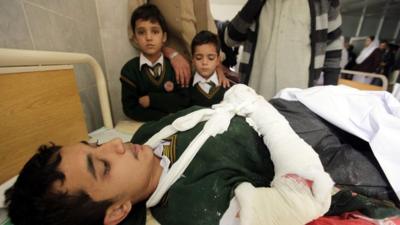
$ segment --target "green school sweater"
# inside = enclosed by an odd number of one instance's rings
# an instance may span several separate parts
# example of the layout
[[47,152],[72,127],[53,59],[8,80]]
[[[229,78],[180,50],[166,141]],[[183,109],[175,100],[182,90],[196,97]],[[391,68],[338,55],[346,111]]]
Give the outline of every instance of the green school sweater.
[[[189,96],[187,88],[182,88],[177,84],[174,71],[168,59],[164,58],[163,71],[159,79],[157,80],[144,70],[140,70],[139,65],[140,63],[139,56],[129,61],[122,67],[120,80],[121,82],[121,93],[123,109],[126,116],[138,121],[144,121],[157,120],[169,114],[185,108],[189,103]],[[147,108],[143,108],[139,103],[139,98],[148,95],[150,99],[150,106]],[[167,87],[172,85],[172,91]]]
[[195,85],[190,87],[190,105],[196,105],[205,107],[209,107],[213,105],[213,104],[217,104],[220,103],[223,99],[225,92],[228,90],[221,86],[217,86],[214,91],[212,91],[208,94],[202,90],[198,83]]
[[[256,186],[269,186],[274,174],[272,162],[269,153],[262,140],[257,134],[245,121],[242,117],[234,117],[226,133],[209,138],[201,148],[180,179],[173,184],[160,203],[151,209],[152,213],[156,220],[165,225],[208,224],[206,225],[219,224],[220,219],[228,207],[236,186],[243,182],[249,182]],[[197,134],[202,130],[204,123],[200,123],[192,129],[175,134],[172,138],[172,145],[169,151],[164,153],[173,163],[177,160]],[[141,127],[132,139],[133,143],[143,143],[153,135],[176,118],[194,110],[200,107],[192,107],[174,115],[168,116],[157,122],[147,123]],[[136,216],[142,218],[128,224],[143,224],[145,210],[137,210]]]

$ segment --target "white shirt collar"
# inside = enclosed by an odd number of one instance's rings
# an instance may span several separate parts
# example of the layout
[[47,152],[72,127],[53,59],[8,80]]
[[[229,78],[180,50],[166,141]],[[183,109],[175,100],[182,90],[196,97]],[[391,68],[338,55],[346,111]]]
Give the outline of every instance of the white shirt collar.
[[194,76],[193,83],[192,85],[194,86],[198,83],[200,82],[201,83],[206,83],[210,81],[211,81],[215,84],[217,85],[215,86],[219,86],[219,82],[218,77],[215,71],[208,79],[203,78],[201,75],[196,72]]
[[154,155],[155,155],[160,158],[160,165],[163,169],[163,170],[162,174],[160,178],[166,175],[169,170],[170,162],[169,158],[162,154],[163,153],[164,145],[168,145],[172,144],[168,141],[166,141],[162,140],[153,150]]
[[161,55],[155,63],[153,63],[145,57],[143,53],[140,53],[139,63],[140,63],[139,67],[141,71],[142,66],[145,64],[146,64],[152,67],[158,63],[160,63],[163,68],[163,66],[164,58],[162,52]]

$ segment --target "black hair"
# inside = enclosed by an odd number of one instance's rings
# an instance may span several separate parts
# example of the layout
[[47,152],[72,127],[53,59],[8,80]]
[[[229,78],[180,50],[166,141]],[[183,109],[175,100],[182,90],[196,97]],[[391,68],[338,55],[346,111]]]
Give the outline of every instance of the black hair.
[[209,31],[207,31],[203,30],[205,31],[200,31],[200,32],[196,34],[192,41],[191,45],[191,49],[192,55],[194,55],[196,47],[205,44],[212,44],[215,46],[218,56],[220,52],[220,43],[217,35]]
[[351,51],[354,49],[354,45],[350,44],[349,43],[348,50]]
[[136,22],[140,19],[154,23],[158,23],[160,26],[163,32],[167,32],[167,27],[165,19],[160,11],[155,5],[151,4],[145,4],[141,6],[140,6],[133,11],[131,18],[131,27],[134,34],[135,32],[135,28]]
[[370,38],[372,42],[373,41],[375,40],[375,36],[368,36],[369,40]]
[[6,203],[11,221],[14,225],[96,225],[103,224],[106,210],[113,203],[112,200],[105,200],[97,202],[93,201],[85,191],[81,190],[76,193],[70,193],[54,190],[54,183],[58,181],[62,183],[65,181],[65,175],[57,169],[62,159],[60,153],[61,146],[51,144],[50,146],[44,145],[40,146],[37,153],[27,162],[21,171],[15,185],[6,191]]

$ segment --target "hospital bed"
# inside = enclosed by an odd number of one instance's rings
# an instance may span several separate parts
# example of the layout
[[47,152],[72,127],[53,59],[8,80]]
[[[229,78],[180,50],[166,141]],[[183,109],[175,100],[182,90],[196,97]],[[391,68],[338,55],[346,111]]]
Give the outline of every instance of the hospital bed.
[[[4,198],[3,192],[15,181],[15,177],[28,159],[33,155],[40,144],[44,144],[50,141],[62,145],[66,145],[85,140],[103,142],[119,136],[126,141],[130,140],[132,133],[128,134],[114,129],[111,113],[105,77],[100,66],[94,58],[86,54],[57,52],[23,50],[7,49],[0,49],[0,144],[0,207],[3,208]],[[88,133],[73,67],[76,64],[89,64],[96,79],[103,123],[104,127],[92,132]],[[123,122],[121,126],[131,133],[141,125],[139,123]],[[0,225],[4,223],[5,210],[0,208]]]
[[[395,70],[390,73],[388,78],[381,74],[370,73],[348,70],[341,70],[341,74],[338,81],[338,85],[344,85],[352,87],[361,90],[383,91],[387,91],[391,93],[394,97],[400,101],[400,85],[399,80],[400,70]],[[371,78],[375,78],[378,80],[380,80],[382,85],[377,85],[355,81],[344,78],[349,75],[357,75],[362,77]]]
[[[388,79],[383,75],[379,74],[362,72],[349,70],[342,70],[341,72],[341,76],[339,79],[338,84],[346,85],[352,87],[362,90],[372,90],[381,91],[388,90]],[[351,80],[342,78],[346,75],[356,75],[364,77],[376,78],[382,81],[382,86],[380,86],[364,83]]]
[[[0,219],[0,225],[8,223],[3,203],[3,191],[12,185],[18,173],[23,165],[34,153],[39,145],[51,141],[61,145],[66,145],[83,140],[101,140],[105,141],[114,137],[120,137],[128,141],[133,133],[129,135],[115,128],[112,120],[106,82],[101,68],[94,58],[86,54],[54,52],[0,49],[0,110],[1,114],[0,121]],[[88,134],[74,73],[74,64],[89,64],[96,79],[104,127]],[[131,132],[138,128],[140,124],[123,121],[122,126]],[[157,224],[152,217],[148,217],[147,224]],[[388,83],[383,82],[385,90]]]

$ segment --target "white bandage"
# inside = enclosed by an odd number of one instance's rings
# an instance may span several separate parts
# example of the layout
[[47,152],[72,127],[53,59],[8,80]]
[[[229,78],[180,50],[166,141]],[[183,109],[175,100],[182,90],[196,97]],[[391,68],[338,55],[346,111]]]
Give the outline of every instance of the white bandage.
[[153,147],[163,139],[179,131],[184,131],[192,128],[200,122],[207,121],[202,130],[190,143],[180,157],[170,169],[167,174],[161,178],[157,187],[146,203],[146,207],[151,207],[156,205],[168,190],[181,176],[202,146],[210,136],[215,136],[224,132],[228,129],[231,120],[234,114],[230,105],[221,104],[213,106],[213,109],[204,109],[193,112],[177,119],[170,125],[166,126],[147,141],[146,144]]
[[310,146],[293,131],[288,122],[273,106],[260,96],[255,93],[252,89],[244,85],[235,85],[226,93],[223,102],[229,103],[235,110],[237,114],[248,117],[251,121],[250,125],[252,125],[257,132],[263,136],[263,139],[270,152],[271,158],[274,164],[275,176],[274,180],[272,184],[274,186],[275,180],[287,174],[296,174],[306,179],[313,181],[312,189],[314,197],[319,203],[321,207],[321,213],[326,212],[329,208],[331,196],[331,192],[334,183],[328,174],[324,170],[318,155]]
[[317,218],[321,215],[320,207],[319,203],[315,200],[313,195],[308,186],[291,178],[284,177],[280,177],[274,180],[275,186],[270,188],[262,187],[256,188],[249,183],[241,183],[235,190],[235,194],[240,206],[240,225],[303,225]]

